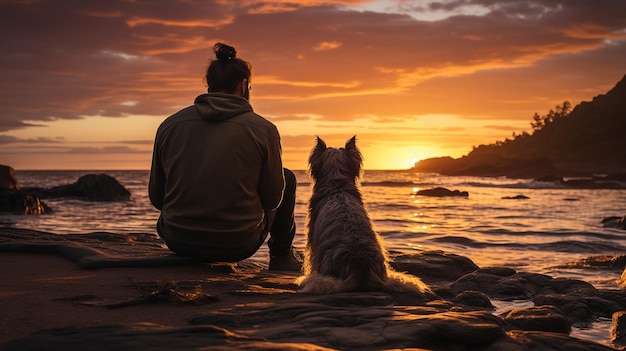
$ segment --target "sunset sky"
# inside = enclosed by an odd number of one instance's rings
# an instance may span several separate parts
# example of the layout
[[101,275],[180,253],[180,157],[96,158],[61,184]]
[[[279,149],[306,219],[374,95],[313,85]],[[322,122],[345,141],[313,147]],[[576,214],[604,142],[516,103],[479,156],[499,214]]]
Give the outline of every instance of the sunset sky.
[[206,91],[204,73],[216,41],[234,45],[240,57],[253,64],[251,103],[257,112],[276,124],[282,136],[284,166],[303,170],[317,134],[331,146],[341,146],[354,134],[365,159],[365,169],[408,169],[418,159],[440,156],[462,157],[474,147],[511,137],[513,133],[531,130],[530,123],[535,112],[542,114],[567,100],[574,106],[606,92],[626,75],[626,0],[461,0],[369,1],[347,0],[272,1],[118,0],[96,1],[72,0],[0,0],[0,163],[19,169],[83,169],[88,170],[149,169],[155,130],[166,117],[191,104],[196,96]]

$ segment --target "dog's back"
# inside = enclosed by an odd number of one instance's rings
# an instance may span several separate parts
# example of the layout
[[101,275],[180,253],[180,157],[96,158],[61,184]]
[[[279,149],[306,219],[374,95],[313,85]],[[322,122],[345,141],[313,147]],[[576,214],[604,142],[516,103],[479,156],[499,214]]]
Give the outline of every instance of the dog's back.
[[346,143],[346,147],[341,149],[327,148],[325,143],[320,138],[309,159],[311,176],[315,182],[309,206],[307,245],[305,252],[305,275],[297,279],[304,292],[358,291],[371,290],[403,291],[424,292],[428,288],[417,278],[392,271],[388,265],[387,253],[378,235],[374,230],[368,214],[364,206],[357,182],[361,174],[362,157],[353,137]]

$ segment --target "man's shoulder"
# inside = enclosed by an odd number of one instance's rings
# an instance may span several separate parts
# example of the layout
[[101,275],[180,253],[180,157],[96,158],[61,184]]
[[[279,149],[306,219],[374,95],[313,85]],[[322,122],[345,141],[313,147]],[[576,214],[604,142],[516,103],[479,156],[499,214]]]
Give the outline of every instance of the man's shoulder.
[[249,111],[244,113],[239,116],[235,120],[242,123],[252,124],[260,126],[271,129],[276,129],[275,124],[266,118],[257,113],[253,111]]
[[182,109],[168,117],[161,123],[159,129],[165,129],[171,126],[184,121],[191,120],[199,120],[200,116],[197,112],[196,108],[192,105]]

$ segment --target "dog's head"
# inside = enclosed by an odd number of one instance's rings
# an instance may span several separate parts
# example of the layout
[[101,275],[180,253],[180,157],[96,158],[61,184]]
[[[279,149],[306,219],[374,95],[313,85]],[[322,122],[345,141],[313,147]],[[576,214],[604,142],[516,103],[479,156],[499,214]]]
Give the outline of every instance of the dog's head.
[[309,175],[317,182],[322,182],[330,180],[338,180],[343,179],[355,182],[361,177],[362,155],[356,144],[356,136],[354,136],[346,142],[345,148],[337,148],[327,147],[326,143],[319,137],[317,137],[317,144],[312,150],[309,159]]

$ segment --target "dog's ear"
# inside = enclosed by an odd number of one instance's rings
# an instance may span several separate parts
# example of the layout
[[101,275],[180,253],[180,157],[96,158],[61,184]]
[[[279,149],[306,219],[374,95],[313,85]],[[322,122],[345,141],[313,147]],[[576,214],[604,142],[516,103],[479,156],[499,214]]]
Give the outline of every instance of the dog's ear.
[[327,146],[324,140],[322,140],[318,135],[317,137],[317,141],[316,148],[315,146],[316,151],[324,151],[327,147]]
[[356,149],[356,135],[354,135],[351,139],[347,140],[345,146],[346,150]]
[[326,143],[317,135],[317,141],[316,145],[312,150],[309,157],[309,173],[314,179],[318,179],[318,172],[320,172],[319,168],[321,167],[321,160],[324,153],[327,147]]
[[356,145],[356,135],[350,139],[346,142],[345,147],[347,154],[349,162],[344,165],[349,172],[350,176],[357,180],[361,175],[361,171],[363,160],[362,154]]

